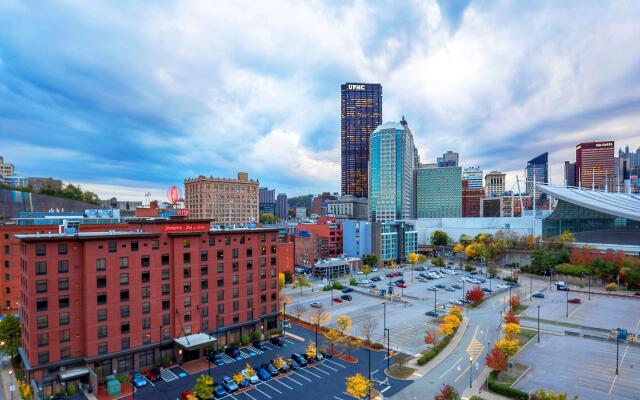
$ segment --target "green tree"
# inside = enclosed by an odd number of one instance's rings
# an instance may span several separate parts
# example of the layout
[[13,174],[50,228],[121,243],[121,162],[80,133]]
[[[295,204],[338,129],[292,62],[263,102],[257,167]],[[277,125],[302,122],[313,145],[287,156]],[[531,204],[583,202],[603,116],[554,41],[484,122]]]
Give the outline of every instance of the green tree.
[[21,340],[20,321],[15,315],[7,314],[4,320],[0,321],[0,350],[14,358],[18,350],[21,344]]
[[213,396],[213,385],[214,381],[210,376],[205,374],[206,375],[201,375],[197,378],[196,383],[192,389],[192,393],[200,399],[211,399]]
[[374,254],[368,254],[363,256],[363,263],[368,266],[373,267],[377,265],[377,256]]
[[264,213],[260,213],[259,218],[259,222],[262,224],[274,224],[277,220],[273,213],[266,212]]
[[432,245],[439,246],[447,246],[450,240],[448,236],[445,231],[439,230],[437,230],[432,233],[431,237],[431,241]]
[[[542,389],[540,389],[531,394],[531,400],[567,400],[568,398],[567,393],[556,393],[552,390],[549,390],[549,392],[546,392]],[[572,400],[577,400],[579,396],[574,396]]]
[[304,287],[308,287],[312,284],[302,275],[296,275],[292,286],[295,288],[299,287],[300,289],[300,295],[302,295],[302,288]]

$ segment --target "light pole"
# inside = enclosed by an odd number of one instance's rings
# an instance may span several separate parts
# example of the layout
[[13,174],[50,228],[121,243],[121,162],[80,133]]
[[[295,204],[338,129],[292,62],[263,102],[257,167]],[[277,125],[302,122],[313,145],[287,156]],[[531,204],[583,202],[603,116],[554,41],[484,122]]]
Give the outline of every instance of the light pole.
[[617,376],[619,372],[619,330],[619,329],[620,328],[616,329],[616,373]]
[[568,295],[569,297],[569,289],[567,286],[566,291],[566,317],[568,320],[569,308],[569,300]]
[[469,387],[471,390],[472,386],[472,381],[473,363],[473,358],[471,357],[469,357],[470,365],[470,383]]
[[509,286],[509,302],[510,310],[513,311],[512,302],[512,296],[511,291],[512,293],[512,288],[510,284]]
[[465,288],[465,282],[466,282],[463,278],[462,283],[463,289],[462,287],[463,293],[463,297],[467,298],[466,297]]
[[532,275],[530,275],[530,299],[532,295],[533,294],[532,283]]
[[588,300],[590,300],[590,296],[591,280],[590,275],[588,275]]
[[437,313],[437,291],[438,289],[434,287],[435,291],[434,289],[434,313],[438,314]]
[[387,336],[386,335],[386,330],[387,332],[386,325],[386,302],[383,302],[383,331],[384,329],[383,337]]
[[387,371],[389,371],[390,367],[390,333],[388,328],[385,328],[385,332],[387,337]]
[[[283,303],[283,315],[282,320],[283,318],[282,324],[282,326],[283,338],[286,334],[286,306],[287,304],[285,300]],[[333,304],[333,301],[332,302]]]
[[[9,369],[10,381],[9,383],[11,387],[13,383],[13,371]],[[10,399],[13,400],[13,391],[10,390]]]
[[540,305],[537,305],[537,325],[538,335],[537,340],[539,344],[540,342]]
[[[368,352],[368,378],[370,384],[371,381],[371,349],[369,348],[367,348]],[[368,385],[368,397],[370,400],[371,396],[371,384]]]

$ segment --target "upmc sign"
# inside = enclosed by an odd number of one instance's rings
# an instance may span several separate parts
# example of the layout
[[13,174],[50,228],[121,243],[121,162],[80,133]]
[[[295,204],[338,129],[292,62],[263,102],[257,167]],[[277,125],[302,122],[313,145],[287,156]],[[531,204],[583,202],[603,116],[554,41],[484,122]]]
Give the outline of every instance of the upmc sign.
[[211,225],[204,223],[199,223],[197,224],[178,224],[166,225],[162,228],[164,232],[195,232],[208,231]]
[[348,86],[348,90],[352,90],[363,91],[365,90],[365,85],[363,84],[349,84]]

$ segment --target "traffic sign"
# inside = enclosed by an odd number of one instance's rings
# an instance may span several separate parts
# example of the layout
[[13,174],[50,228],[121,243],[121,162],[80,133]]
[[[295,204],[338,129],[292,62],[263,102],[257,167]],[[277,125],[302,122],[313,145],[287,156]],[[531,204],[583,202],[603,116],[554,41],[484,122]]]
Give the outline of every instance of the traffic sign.
[[14,392],[16,388],[15,385],[10,385],[9,387],[9,391],[12,392]]
[[622,329],[618,328],[618,339],[621,340],[626,340],[628,336],[628,332],[626,329]]

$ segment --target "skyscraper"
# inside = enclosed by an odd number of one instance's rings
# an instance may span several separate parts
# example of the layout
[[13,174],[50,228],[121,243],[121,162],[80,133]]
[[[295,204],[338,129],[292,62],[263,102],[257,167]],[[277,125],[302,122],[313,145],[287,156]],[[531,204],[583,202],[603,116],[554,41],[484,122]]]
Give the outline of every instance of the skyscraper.
[[378,84],[356,83],[346,83],[341,86],[341,194],[359,197],[368,197],[368,173],[369,151],[369,138],[374,129],[382,123],[382,86]]
[[269,189],[265,187],[259,187],[259,213],[272,213],[275,217],[276,208],[275,189]]
[[446,166],[442,167],[420,167],[416,169],[416,206],[417,218],[457,218],[462,216],[462,171],[461,167],[455,166]]
[[548,183],[548,151],[541,154],[528,161],[525,171],[526,175],[526,191],[529,195],[533,193],[534,178],[536,183]]
[[404,118],[401,122],[387,122],[377,127],[373,132],[370,139],[369,188],[369,206],[371,222],[389,222],[413,217],[413,210],[414,190],[415,148],[412,134]]
[[492,171],[485,176],[485,190],[488,197],[502,196],[505,191],[505,176],[507,175],[498,171]]
[[278,193],[276,201],[276,217],[280,219],[287,219],[288,217],[288,204],[287,197],[286,193]]
[[469,167],[464,169],[462,175],[462,180],[467,181],[468,183],[468,189],[481,189],[483,186],[483,171],[477,166],[475,167]]
[[457,167],[458,165],[459,154],[455,152],[449,151],[445,152],[442,157],[438,157],[437,160],[437,166],[440,167]]
[[603,141],[599,142],[593,142],[581,143],[576,146],[576,174],[581,187],[586,188],[604,189],[606,178],[615,175],[614,145],[614,141]]

